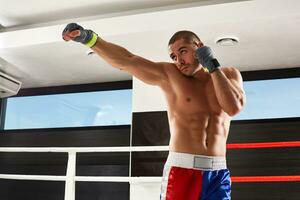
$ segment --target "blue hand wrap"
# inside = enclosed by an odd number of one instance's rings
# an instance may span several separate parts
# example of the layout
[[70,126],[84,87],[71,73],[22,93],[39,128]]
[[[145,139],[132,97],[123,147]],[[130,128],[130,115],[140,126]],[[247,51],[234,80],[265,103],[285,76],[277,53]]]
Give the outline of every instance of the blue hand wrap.
[[204,46],[202,47],[197,49],[196,52],[196,56],[200,64],[205,68],[211,73],[213,72],[220,67],[220,65],[216,58],[214,58],[213,53],[210,47]]

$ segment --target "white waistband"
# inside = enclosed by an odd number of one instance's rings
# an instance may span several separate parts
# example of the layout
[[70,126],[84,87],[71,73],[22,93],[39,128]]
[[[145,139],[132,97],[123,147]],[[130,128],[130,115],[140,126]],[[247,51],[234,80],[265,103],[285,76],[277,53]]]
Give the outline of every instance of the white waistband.
[[205,170],[210,171],[214,170],[227,169],[226,160],[225,156],[223,157],[215,156],[211,156],[197,155],[185,153],[172,152],[170,151],[165,165],[174,166],[185,168],[191,168],[201,170]]

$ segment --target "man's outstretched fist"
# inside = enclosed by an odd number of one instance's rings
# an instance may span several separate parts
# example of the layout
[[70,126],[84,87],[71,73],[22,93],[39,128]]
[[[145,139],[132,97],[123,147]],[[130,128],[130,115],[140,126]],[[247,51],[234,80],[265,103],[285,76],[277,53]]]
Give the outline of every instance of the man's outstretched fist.
[[96,44],[98,37],[96,33],[95,33],[91,30],[85,29],[79,25],[75,23],[69,23],[65,28],[62,33],[62,36],[65,41],[69,41],[71,40],[82,43],[83,44],[91,48],[92,47]]

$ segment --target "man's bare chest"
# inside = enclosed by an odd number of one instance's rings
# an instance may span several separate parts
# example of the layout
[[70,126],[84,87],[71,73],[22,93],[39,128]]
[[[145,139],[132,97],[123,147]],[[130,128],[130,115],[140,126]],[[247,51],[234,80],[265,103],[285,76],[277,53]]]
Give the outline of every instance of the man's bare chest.
[[218,102],[216,93],[213,84],[212,80],[203,81],[203,82],[195,80],[190,80],[186,80],[174,81],[171,86],[169,90],[167,91],[172,98],[167,99],[174,107],[174,109],[179,109],[184,111],[188,113],[196,113],[200,112],[207,113],[214,113],[214,112],[218,113],[222,110]]

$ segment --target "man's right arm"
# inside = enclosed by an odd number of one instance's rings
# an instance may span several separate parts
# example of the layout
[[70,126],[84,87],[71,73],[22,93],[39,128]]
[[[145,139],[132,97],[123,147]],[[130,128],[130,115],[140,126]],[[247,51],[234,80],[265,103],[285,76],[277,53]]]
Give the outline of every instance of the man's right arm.
[[[115,44],[108,42],[94,35],[94,39],[97,37],[95,41],[92,45],[92,50],[100,56],[107,62],[114,67],[128,72],[129,73],[146,83],[154,85],[159,85],[167,79],[167,75],[165,71],[166,63],[156,63],[148,60],[139,56],[133,54],[124,48]],[[67,26],[63,33],[63,38],[67,41],[72,40],[80,42],[85,44],[89,43],[92,39],[91,35],[86,38],[82,39],[80,37],[90,34],[95,34],[92,31],[83,29],[83,28],[76,24],[71,27],[71,29]]]
[[166,79],[167,77],[166,73],[164,69],[165,65],[164,63],[156,63],[141,57],[133,54],[126,49],[122,47],[112,43],[106,41],[98,37],[98,40],[94,47],[92,47],[93,51],[103,58],[103,59],[114,67],[128,72],[139,79],[149,84],[155,85],[159,85],[162,81]]

